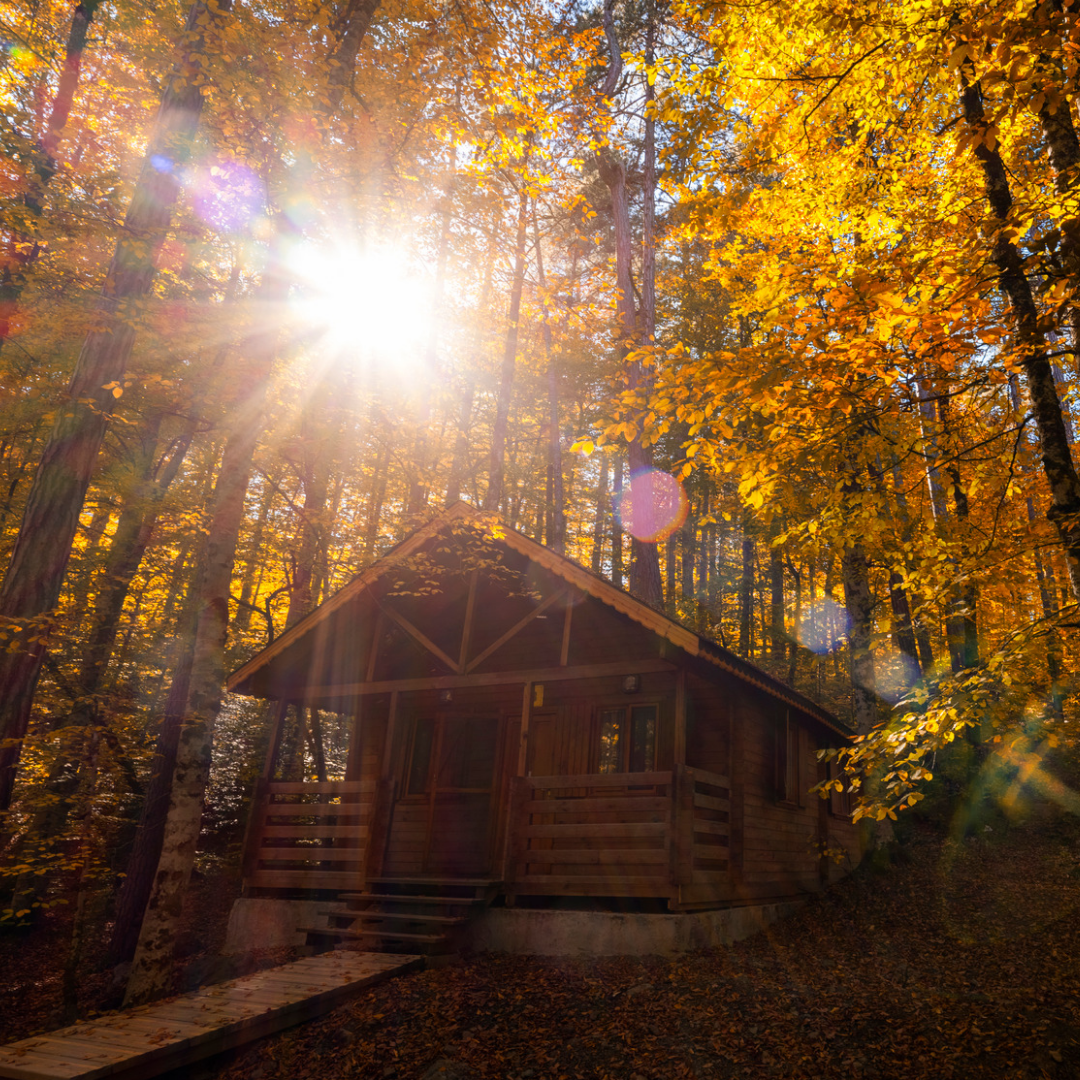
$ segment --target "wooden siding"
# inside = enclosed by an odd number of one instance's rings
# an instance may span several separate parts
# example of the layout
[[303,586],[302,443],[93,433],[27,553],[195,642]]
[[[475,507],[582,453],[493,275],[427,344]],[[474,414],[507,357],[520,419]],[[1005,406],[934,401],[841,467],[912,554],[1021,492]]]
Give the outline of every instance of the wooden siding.
[[784,706],[760,694],[739,687],[733,706],[733,722],[739,728],[733,755],[732,775],[739,777],[741,790],[734,792],[740,811],[736,827],[738,838],[736,887],[740,900],[749,903],[799,896],[820,889],[824,878],[830,880],[842,871],[831,870],[822,857],[823,846],[842,846],[852,853],[847,869],[858,860],[858,834],[849,821],[829,820],[821,813],[819,796],[810,790],[820,779],[816,752],[824,744],[805,717],[791,709],[791,721],[797,725],[798,768],[795,795],[789,800],[778,799],[776,780],[776,741],[783,729]]

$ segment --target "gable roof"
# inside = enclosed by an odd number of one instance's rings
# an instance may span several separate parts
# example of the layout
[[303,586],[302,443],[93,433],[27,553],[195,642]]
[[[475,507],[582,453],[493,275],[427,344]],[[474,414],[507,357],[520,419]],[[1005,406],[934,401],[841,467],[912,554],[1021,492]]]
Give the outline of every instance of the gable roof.
[[[806,713],[836,733],[848,737],[850,733],[837,718],[804,695],[705,636],[664,615],[598,575],[499,522],[493,542],[502,543],[580,591],[615,610],[713,668],[732,674],[771,696]],[[226,681],[230,692],[248,693],[247,685],[254,675],[342,607],[349,604],[396,565],[421,550],[430,539],[456,520],[482,524],[491,518],[460,500],[437,514],[274,641],[236,671]]]

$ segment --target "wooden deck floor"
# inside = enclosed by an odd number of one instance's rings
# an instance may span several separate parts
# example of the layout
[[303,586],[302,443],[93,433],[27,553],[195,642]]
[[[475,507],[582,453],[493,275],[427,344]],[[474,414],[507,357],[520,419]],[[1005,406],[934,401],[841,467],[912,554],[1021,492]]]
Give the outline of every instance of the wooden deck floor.
[[87,1080],[104,1076],[114,1080],[137,1080],[156,1076],[320,1015],[347,997],[371,985],[422,963],[421,957],[335,951],[147,1005],[112,1014],[0,1047],[0,1077],[16,1080]]

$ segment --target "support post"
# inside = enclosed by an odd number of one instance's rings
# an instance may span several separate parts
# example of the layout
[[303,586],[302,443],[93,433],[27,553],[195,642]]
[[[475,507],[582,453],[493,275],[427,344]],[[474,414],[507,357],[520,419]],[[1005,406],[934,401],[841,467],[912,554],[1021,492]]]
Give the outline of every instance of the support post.
[[687,676],[685,668],[680,667],[676,674],[675,695],[675,705],[673,751],[673,766],[686,766],[687,734]]
[[743,831],[744,811],[744,735],[736,713],[736,699],[731,699],[728,706],[729,758],[728,770],[729,786],[729,871],[733,885],[737,886],[742,874],[744,837]]
[[396,790],[396,779],[383,777],[379,780],[376,788],[372,814],[369,821],[367,841],[362,868],[362,883],[381,875],[390,827]]
[[672,884],[677,887],[691,884],[693,880],[693,831],[694,809],[694,779],[692,771],[682,764],[675,764],[672,771],[672,811],[671,820],[672,842]]
[[390,777],[393,764],[393,754],[394,744],[397,737],[399,692],[395,690],[391,693],[387,723],[386,735],[380,771],[380,776],[386,780]]
[[503,876],[505,887],[505,902],[507,907],[514,907],[516,900],[516,892],[513,886],[525,853],[525,847],[527,840],[524,835],[524,827],[527,823],[524,807],[532,792],[531,784],[526,778],[519,776],[511,779],[510,805],[508,819],[508,842],[504,861]]
[[570,646],[573,610],[575,597],[572,592],[568,592],[566,602],[561,645],[560,666],[564,667],[568,666]]
[[526,771],[530,716],[531,718],[533,682],[525,682],[524,689],[518,752],[515,776],[521,777],[526,775]]

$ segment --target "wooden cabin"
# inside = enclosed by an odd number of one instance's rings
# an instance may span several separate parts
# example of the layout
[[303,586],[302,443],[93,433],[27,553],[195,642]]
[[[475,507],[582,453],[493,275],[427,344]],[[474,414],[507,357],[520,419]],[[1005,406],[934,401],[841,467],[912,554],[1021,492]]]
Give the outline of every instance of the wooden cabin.
[[[823,775],[815,751],[845,741],[844,727],[818,705],[739,657],[517,532],[491,528],[489,520],[460,502],[437,516],[236,672],[228,689],[281,703],[246,842],[244,886],[246,897],[376,897],[422,883],[464,887],[452,894],[543,907],[559,897],[624,902],[648,910],[689,911],[792,899],[819,889],[858,860],[858,834],[839,796],[826,801],[809,791]],[[351,733],[343,775],[320,780],[309,774],[282,776],[282,744],[303,745],[299,727],[313,712],[338,714]],[[845,850],[847,863],[823,855]]]

